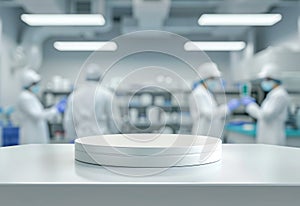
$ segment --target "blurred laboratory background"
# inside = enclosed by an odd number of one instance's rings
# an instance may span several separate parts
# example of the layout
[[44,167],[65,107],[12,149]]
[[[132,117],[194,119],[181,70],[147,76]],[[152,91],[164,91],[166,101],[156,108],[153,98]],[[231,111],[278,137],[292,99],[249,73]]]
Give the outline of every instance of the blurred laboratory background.
[[[130,0],[0,0],[0,146],[7,146],[32,143],[71,143],[76,137],[97,134],[92,128],[96,125],[88,124],[92,106],[84,99],[89,92],[94,91],[103,74],[101,70],[102,64],[107,65],[110,58],[118,48],[114,44],[102,47],[103,58],[97,60],[97,64],[86,64],[91,54],[102,45],[122,35],[137,31],[154,30],[175,33],[186,39],[186,44],[180,45],[187,56],[194,56],[197,50],[205,52],[210,62],[199,67],[200,78],[196,78],[188,69],[186,64],[176,58],[151,52],[127,57],[122,63],[114,65],[116,72],[111,72],[107,77],[99,95],[99,110],[96,115],[101,127],[100,134],[119,133],[147,133],[204,134],[195,130],[195,124],[204,124],[201,118],[206,111],[199,111],[206,106],[204,101],[212,103],[210,116],[223,112],[225,114],[208,120],[213,122],[218,117],[223,124],[219,135],[225,143],[263,143],[300,147],[300,1],[294,0]],[[153,72],[145,79],[145,73],[141,73],[141,81],[127,82],[127,86],[119,86],[122,78],[139,67],[147,65],[154,67],[153,61],[179,74],[188,82],[188,86],[179,84],[177,79],[164,72]],[[76,81],[80,72],[86,66],[86,78],[87,85],[77,88]],[[211,89],[209,81],[218,79],[220,84]],[[149,39],[160,36],[147,36],[139,39],[141,45]],[[147,87],[147,84],[156,85],[165,89]],[[204,99],[213,98],[213,102]],[[217,123],[212,124],[213,131]],[[149,68],[152,72],[157,68]],[[85,121],[85,125],[81,125],[81,121]]]

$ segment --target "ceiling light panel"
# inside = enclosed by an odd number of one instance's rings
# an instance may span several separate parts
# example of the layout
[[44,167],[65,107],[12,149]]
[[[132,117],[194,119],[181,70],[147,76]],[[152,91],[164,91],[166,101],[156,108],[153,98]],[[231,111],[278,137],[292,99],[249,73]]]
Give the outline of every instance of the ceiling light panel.
[[275,24],[281,20],[283,15],[279,14],[202,14],[198,20],[198,24],[202,26],[271,26]]
[[246,43],[242,41],[191,41],[186,43],[185,42],[184,49],[187,51],[240,51],[244,49],[246,45]]
[[116,51],[117,49],[117,44],[114,42],[108,41],[104,42],[86,41],[79,42],[65,41],[56,41],[53,45],[55,49],[59,50],[60,51]]
[[105,24],[105,20],[103,16],[104,15],[98,14],[22,14],[21,16],[21,20],[27,24],[31,26],[101,26]]

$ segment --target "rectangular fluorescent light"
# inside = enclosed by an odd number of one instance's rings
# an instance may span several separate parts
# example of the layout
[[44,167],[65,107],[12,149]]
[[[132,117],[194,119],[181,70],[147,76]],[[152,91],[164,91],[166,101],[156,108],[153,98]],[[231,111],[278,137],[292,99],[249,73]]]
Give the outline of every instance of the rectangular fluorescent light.
[[98,14],[22,14],[21,16],[21,20],[27,24],[31,26],[101,26],[105,24],[105,20],[103,16],[104,15]]
[[275,24],[281,20],[283,15],[279,14],[202,14],[198,20],[198,24],[202,26],[271,26]]
[[56,49],[60,51],[116,51],[117,49],[117,45],[115,42],[107,41],[101,41],[103,42],[95,41],[86,41],[78,42],[80,41],[75,42],[71,41],[55,41],[53,45],[55,49]]
[[187,51],[239,51],[244,49],[246,45],[247,44],[243,41],[190,41],[185,43],[184,48]]

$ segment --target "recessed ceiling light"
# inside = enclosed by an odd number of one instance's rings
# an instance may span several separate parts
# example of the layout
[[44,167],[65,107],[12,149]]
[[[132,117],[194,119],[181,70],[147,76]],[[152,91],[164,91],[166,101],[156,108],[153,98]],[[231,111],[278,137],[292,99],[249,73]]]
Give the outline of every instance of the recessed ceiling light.
[[105,20],[103,16],[104,15],[98,14],[22,14],[21,16],[21,20],[27,24],[31,26],[101,26],[105,24]]
[[202,15],[201,15],[198,21],[199,26],[200,25],[207,26],[271,26],[275,24],[281,20],[283,15],[279,14],[204,14]]
[[95,41],[84,41],[80,42],[68,41],[55,41],[53,45],[55,49],[56,49],[60,51],[116,51],[117,49],[117,45],[115,42],[107,41],[101,41],[103,42]]
[[243,41],[190,41],[186,43],[185,42],[184,49],[187,51],[239,51],[244,49],[246,45],[247,44]]

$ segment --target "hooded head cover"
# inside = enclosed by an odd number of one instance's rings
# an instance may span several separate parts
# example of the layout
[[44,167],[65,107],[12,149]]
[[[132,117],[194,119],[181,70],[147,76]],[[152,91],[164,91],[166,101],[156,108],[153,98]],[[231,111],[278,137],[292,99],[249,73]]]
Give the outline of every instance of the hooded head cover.
[[207,63],[202,64],[198,69],[197,71],[200,78],[200,79],[204,80],[210,78],[217,78],[221,77],[221,73],[218,68],[218,67],[215,63],[211,62],[207,62]]
[[34,84],[38,83],[41,79],[40,75],[35,72],[34,70],[28,69],[24,71],[22,78],[22,87],[24,88],[28,88],[32,86]]
[[86,79],[89,80],[99,81],[102,75],[102,73],[99,66],[97,64],[91,63],[93,64],[90,64],[87,66]]

